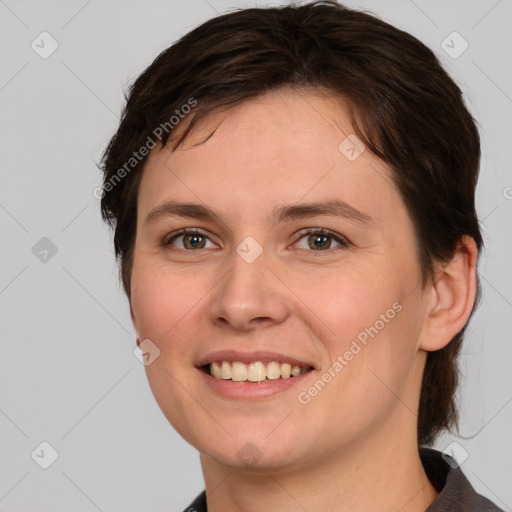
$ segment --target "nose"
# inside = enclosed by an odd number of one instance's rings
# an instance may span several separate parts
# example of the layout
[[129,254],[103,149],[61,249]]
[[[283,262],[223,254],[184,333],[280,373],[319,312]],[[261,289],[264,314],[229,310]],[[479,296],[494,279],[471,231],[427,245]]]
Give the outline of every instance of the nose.
[[269,269],[269,260],[264,251],[255,261],[247,262],[235,251],[231,260],[231,267],[219,284],[211,304],[210,314],[212,322],[219,326],[231,328],[235,330],[245,331],[260,327],[278,324],[284,321],[289,314],[290,304],[286,287],[280,279],[276,277],[279,273],[278,269]]

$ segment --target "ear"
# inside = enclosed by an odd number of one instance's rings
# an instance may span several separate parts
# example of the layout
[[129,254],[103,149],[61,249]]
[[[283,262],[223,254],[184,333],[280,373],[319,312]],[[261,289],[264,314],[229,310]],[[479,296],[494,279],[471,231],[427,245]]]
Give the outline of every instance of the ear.
[[436,351],[447,345],[451,340],[466,324],[471,314],[476,297],[477,285],[476,267],[478,255],[478,249],[472,237],[463,236],[450,262],[440,264],[436,270],[434,281],[431,285],[423,331],[421,335],[419,347],[426,351]]

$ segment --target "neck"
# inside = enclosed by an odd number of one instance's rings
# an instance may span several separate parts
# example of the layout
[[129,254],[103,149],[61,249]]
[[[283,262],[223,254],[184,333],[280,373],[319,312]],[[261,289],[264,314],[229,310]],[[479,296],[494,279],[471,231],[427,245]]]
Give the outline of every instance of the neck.
[[[338,512],[359,512],[371,510],[382,512],[424,512],[436,497],[437,493],[424,471],[418,452],[415,429],[409,429],[409,436],[397,435],[396,424],[393,420],[387,428],[379,427],[378,432],[369,433],[347,447],[324,454],[307,464],[300,467],[245,469],[236,468],[222,464],[205,454],[201,456],[209,512],[233,511],[242,512],[279,511],[330,510]],[[404,408],[400,414],[412,414]]]

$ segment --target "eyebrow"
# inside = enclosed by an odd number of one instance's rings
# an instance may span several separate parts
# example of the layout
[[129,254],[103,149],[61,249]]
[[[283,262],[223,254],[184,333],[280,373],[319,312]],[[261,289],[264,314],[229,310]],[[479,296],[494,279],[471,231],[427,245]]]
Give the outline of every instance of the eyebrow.
[[[286,204],[275,208],[271,215],[271,219],[276,223],[319,216],[331,216],[344,218],[348,220],[354,221],[359,224],[374,224],[374,218],[339,199],[319,202],[294,204]],[[216,211],[202,204],[196,203],[188,203],[173,201],[166,201],[157,206],[150,211],[145,218],[146,223],[152,222],[160,218],[172,216],[186,218],[224,222],[221,215]]]

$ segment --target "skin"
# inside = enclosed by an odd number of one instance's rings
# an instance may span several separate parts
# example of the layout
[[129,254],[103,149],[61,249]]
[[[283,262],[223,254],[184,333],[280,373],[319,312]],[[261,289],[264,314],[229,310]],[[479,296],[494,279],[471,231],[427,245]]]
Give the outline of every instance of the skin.
[[[173,427],[200,452],[209,511],[314,510],[423,512],[437,495],[425,474],[418,455],[416,431],[421,378],[428,350],[437,350],[446,345],[468,320],[475,295],[476,246],[471,238],[465,237],[451,262],[436,265],[436,280],[422,288],[413,225],[400,195],[391,182],[391,171],[367,149],[352,162],[337,148],[353,130],[348,121],[346,109],[340,99],[313,91],[283,89],[205,117],[177,150],[152,149],[140,185],[130,303],[133,323],[139,340],[151,339],[161,353],[145,371],[158,404]],[[223,350],[275,350],[313,363],[315,369],[290,390],[260,400],[225,398],[208,388],[195,364],[210,351]],[[296,395],[312,386],[363,330],[375,324],[397,302],[402,308],[307,405],[300,403]],[[280,205],[324,201],[339,198],[373,219],[367,223],[326,214],[274,223],[269,216]],[[148,213],[167,200],[204,204],[219,213],[221,220],[165,216],[146,221]],[[311,248],[316,237],[300,234],[305,228],[325,228],[349,240],[347,247],[328,237],[321,251]],[[254,238],[264,251],[253,263],[247,263],[235,250],[248,235]],[[197,228],[207,233],[203,248],[190,250],[190,237],[182,236],[165,245],[180,228]],[[254,462],[250,466],[236,454],[250,442]]]

